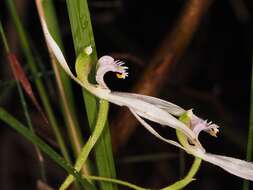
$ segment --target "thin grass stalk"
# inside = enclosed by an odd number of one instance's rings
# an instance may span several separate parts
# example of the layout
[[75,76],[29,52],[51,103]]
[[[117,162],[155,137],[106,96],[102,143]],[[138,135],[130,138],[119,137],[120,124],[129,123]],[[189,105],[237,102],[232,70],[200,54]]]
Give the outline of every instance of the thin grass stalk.
[[7,112],[4,108],[0,107],[0,120],[1,120],[11,127],[28,140],[34,144],[36,144],[40,149],[42,151],[46,154],[54,161],[60,166],[68,172],[68,173],[73,175],[81,184],[84,188],[84,189],[91,190],[96,190],[96,187],[86,179],[77,171],[72,167],[70,163],[65,160],[55,151],[46,143],[37,136],[34,134],[25,126],[21,123],[14,117]]
[[[22,88],[21,87],[19,82],[17,82],[17,86],[21,102],[25,115],[27,123],[28,126],[31,131],[31,132],[35,134],[33,126],[31,120],[27,105]],[[46,179],[46,173],[45,169],[44,158],[41,152],[37,146],[38,145],[34,144],[36,153],[38,158],[39,163],[39,167],[40,175],[41,178],[44,182],[48,181]]]
[[[93,49],[93,54],[92,61],[94,64],[97,60],[96,50],[95,45],[92,28],[91,24],[89,11],[87,1],[85,0],[67,0],[68,11],[71,27],[75,50],[77,55],[86,47],[91,45]],[[95,154],[98,173],[101,176],[113,178],[116,178],[116,175],[111,145],[111,140],[108,123],[107,123],[102,134],[95,147]],[[86,108],[88,119],[89,125],[92,132],[95,126],[97,111],[97,99],[89,93],[87,91],[83,91],[84,100]],[[106,190],[115,190],[117,189],[116,185],[107,183],[101,182],[101,189]],[[94,74],[92,77],[94,81]]]
[[[52,71],[48,71],[44,72],[38,73],[34,76],[35,75],[31,76],[28,76],[29,81],[33,81],[37,78],[41,78],[45,77],[44,78],[52,76],[53,72],[52,74]],[[9,86],[14,87],[16,83],[16,80],[12,79],[8,80],[2,81],[0,79],[0,88],[8,88]],[[25,68],[24,70],[26,70]]]
[[[67,125],[69,135],[75,155],[75,157],[77,157],[81,150],[83,143],[81,136],[80,128],[77,119],[75,110],[74,101],[71,85],[69,78],[66,74],[62,69],[63,68],[59,67],[56,61],[55,57],[51,56],[51,61],[53,69],[55,74],[58,87],[60,95],[61,95],[62,103],[62,111],[64,115],[65,122]],[[42,2],[43,8],[41,8],[41,11],[43,11],[45,16],[46,21],[48,25],[50,32],[62,50],[64,49],[63,46],[60,33],[59,26],[55,12],[55,9],[52,0],[41,0]],[[36,2],[37,7],[41,4],[36,1],[37,3]]]
[[[24,112],[27,123],[28,126],[32,133],[35,133],[34,130],[30,116],[28,109],[28,108],[23,91],[19,82],[15,80],[17,87],[20,98],[22,107],[23,107]],[[41,179],[46,182],[45,168],[44,165],[44,159],[42,154],[36,145],[37,144],[34,144],[35,150],[36,151],[39,163],[39,167],[40,175]],[[10,54],[9,46],[5,35],[1,21],[0,22],[0,31],[3,43],[7,54]]]
[[[65,144],[61,133],[54,115],[53,110],[50,104],[49,99],[46,93],[46,91],[41,79],[40,78],[36,78],[35,80],[35,84],[42,102],[44,108],[46,112],[53,130],[57,141],[59,145],[61,152],[66,160],[70,162],[71,162],[71,160],[68,153],[67,148]],[[21,42],[22,50],[24,53],[28,63],[30,69],[32,73],[32,75],[36,75],[38,72],[38,70],[33,57],[31,49],[29,46],[27,35],[23,27],[16,11],[16,9],[13,0],[6,0],[7,6],[10,12],[12,18],[16,27],[19,37]]]
[[[250,108],[249,123],[248,140],[247,146],[246,159],[246,160],[251,161],[252,161],[253,153],[253,55],[252,58],[252,64],[251,81],[251,89],[250,104]],[[243,185],[243,190],[248,190],[250,189],[250,185],[249,181],[244,180]]]

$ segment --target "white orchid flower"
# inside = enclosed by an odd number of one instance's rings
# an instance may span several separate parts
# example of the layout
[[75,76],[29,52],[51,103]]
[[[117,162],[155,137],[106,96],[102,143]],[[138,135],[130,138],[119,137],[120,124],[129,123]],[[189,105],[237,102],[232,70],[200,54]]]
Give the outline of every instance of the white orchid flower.
[[[253,163],[248,162],[238,159],[225,156],[217,155],[206,153],[205,149],[202,147],[198,139],[198,135],[202,131],[208,132],[211,136],[216,136],[219,131],[217,125],[203,120],[192,113],[192,109],[187,111],[180,107],[172,103],[156,98],[139,94],[120,92],[113,92],[108,88],[103,79],[105,73],[109,71],[116,72],[119,79],[120,78],[124,78],[128,76],[127,69],[123,62],[118,61],[109,56],[103,56],[98,61],[96,79],[98,85],[91,84],[88,80],[89,68],[89,64],[87,64],[82,73],[79,73],[79,78],[74,76],[74,75],[69,68],[67,63],[60,49],[50,34],[45,22],[42,17],[41,21],[44,34],[47,42],[53,53],[62,67],[69,76],[75,81],[87,90],[99,98],[107,100],[110,102],[120,106],[127,106],[133,114],[142,125],[150,132],[158,138],[168,143],[178,147],[193,155],[222,168],[228,172],[242,178],[253,181]],[[180,143],[164,138],[151,127],[144,119],[158,123],[164,126],[168,126],[176,129],[178,133],[180,133],[179,139]],[[177,117],[181,117],[186,115],[189,120],[188,125],[179,120]],[[92,52],[92,47],[87,47],[84,51],[89,56]],[[81,74],[82,80],[79,79]],[[80,68],[76,70],[80,72]]]
[[[78,76],[82,75],[82,80],[81,80],[73,74],[69,68],[67,63],[60,49],[54,40],[49,32],[46,23],[42,18],[42,26],[45,36],[47,42],[53,53],[62,67],[69,76],[75,81],[87,90],[99,98],[107,100],[112,103],[116,104],[120,106],[126,106],[133,112],[139,116],[151,121],[156,122],[162,125],[171,127],[177,129],[181,131],[194,143],[199,147],[201,147],[196,135],[193,130],[189,129],[186,125],[173,116],[165,109],[160,108],[159,105],[163,100],[158,99],[153,102],[148,100],[146,101],[147,96],[141,96],[137,97],[137,95],[129,93],[117,92],[111,92],[106,85],[103,79],[105,73],[109,71],[116,72],[119,78],[125,78],[128,74],[126,71],[127,67],[123,66],[123,62],[115,61],[112,57],[108,56],[103,56],[98,60],[97,69],[97,73],[96,77],[98,85],[91,84],[88,80],[89,68],[90,64],[86,64],[85,70]],[[87,47],[84,51],[88,56],[91,52],[91,47]],[[76,70],[80,73],[80,68]],[[172,103],[168,103],[169,105],[173,105]],[[179,145],[177,142],[173,142],[173,144],[177,143]],[[157,102],[157,107],[155,102]]]
[[[232,174],[245,179],[253,181],[253,163],[242,160],[235,158],[207,153],[203,151],[197,147],[189,143],[189,142],[186,137],[182,134],[178,136],[180,141],[187,153],[194,155],[194,156],[220,167],[226,171]],[[196,117],[192,112],[192,110],[188,110],[180,116],[180,118],[184,117],[188,120],[189,125],[192,125],[192,120],[196,120],[195,116]],[[214,124],[210,124],[208,129],[209,131],[209,128],[212,135],[215,132],[211,129],[217,129],[214,127],[209,127]],[[203,123],[203,120],[199,120],[201,121],[195,123],[195,126],[191,126],[194,127],[192,128],[199,127],[200,123]],[[205,125],[208,122],[204,122]]]

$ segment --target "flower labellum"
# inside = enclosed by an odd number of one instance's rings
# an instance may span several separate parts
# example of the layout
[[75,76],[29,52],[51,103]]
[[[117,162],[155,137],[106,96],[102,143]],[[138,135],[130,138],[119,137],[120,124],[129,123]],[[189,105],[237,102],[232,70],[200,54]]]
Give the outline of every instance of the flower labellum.
[[116,60],[116,61],[110,56],[103,56],[98,60],[97,65],[96,80],[97,82],[102,88],[109,89],[105,83],[103,79],[104,75],[109,71],[116,72],[116,76],[121,79],[125,79],[128,75],[129,74],[125,71],[129,68],[121,65],[124,65],[124,62]]

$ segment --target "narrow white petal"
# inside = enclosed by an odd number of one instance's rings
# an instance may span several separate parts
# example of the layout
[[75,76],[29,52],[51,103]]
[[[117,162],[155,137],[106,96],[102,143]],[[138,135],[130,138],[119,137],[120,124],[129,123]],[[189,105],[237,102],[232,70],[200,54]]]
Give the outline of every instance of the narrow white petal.
[[224,156],[207,153],[202,153],[198,152],[198,153],[194,155],[201,158],[204,160],[220,167],[226,171],[232,174],[245,179],[253,181],[253,163],[242,160],[235,158]]
[[85,87],[81,81],[76,77],[74,76],[69,67],[67,63],[61,50],[51,35],[49,31],[46,23],[44,19],[42,18],[41,17],[41,22],[43,31],[45,36],[46,41],[48,45],[52,51],[57,60],[60,64],[61,66],[68,75],[79,84],[84,87]]
[[181,131],[194,142],[194,141],[198,141],[194,132],[183,123],[176,118],[171,115],[167,112],[165,110],[161,109],[155,105],[149,103],[144,100],[139,99],[129,93],[117,92],[112,92],[109,96],[108,100],[111,102],[121,106],[126,106],[133,109],[142,117],[149,120],[160,124],[166,126],[168,126]]
[[187,150],[177,142],[172,140],[167,139],[163,137],[158,133],[144,120],[140,117],[138,115],[134,110],[130,108],[130,110],[139,122],[151,133],[156,137],[161,140],[167,143],[171,144],[180,148],[184,150]]
[[186,110],[185,110],[179,106],[170,102],[157,98],[150,96],[138,94],[132,93],[122,93],[124,94],[118,93],[121,94],[123,96],[134,97],[140,100],[142,100],[151,104],[155,105],[160,108],[168,112],[173,115],[178,116],[182,115]]
[[53,52],[58,61],[62,66],[63,68],[69,75],[73,75],[70,69],[69,68],[67,63],[60,49],[55,41],[49,32],[48,27],[47,29],[47,25],[45,21],[46,20],[41,19],[42,26],[46,40],[49,46]]

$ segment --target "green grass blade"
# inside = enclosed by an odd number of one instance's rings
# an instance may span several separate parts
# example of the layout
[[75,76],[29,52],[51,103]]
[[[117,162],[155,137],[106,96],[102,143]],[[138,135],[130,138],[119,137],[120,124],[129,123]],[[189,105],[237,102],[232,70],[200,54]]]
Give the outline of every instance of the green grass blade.
[[3,44],[5,49],[7,53],[10,52],[8,44],[5,33],[3,29],[2,23],[0,20],[0,32]]
[[[93,49],[93,53],[92,62],[95,63],[97,59],[96,52],[95,44],[93,34],[87,1],[85,0],[67,0],[67,4],[71,27],[75,50],[77,55],[87,46],[91,45]],[[108,123],[106,125],[104,131],[95,147],[96,165],[97,163],[98,175],[106,177],[115,178],[116,176],[114,162],[112,153],[111,142]],[[83,93],[90,128],[93,132],[95,124],[97,112],[97,103],[96,98],[89,93],[85,91]],[[115,185],[106,183],[101,183],[101,189],[106,190],[116,190],[117,188]],[[94,81],[94,74],[93,79]]]
[[125,181],[114,179],[96,176],[83,176],[86,178],[83,178],[81,174],[76,170],[57,153],[51,147],[38,137],[29,130],[22,124],[7,112],[1,106],[0,108],[0,120],[4,121],[7,124],[15,130],[22,135],[28,140],[35,144],[46,154],[54,161],[60,166],[75,177],[82,185],[85,189],[90,190],[96,190],[96,188],[86,179],[101,181],[105,181],[111,183],[117,183],[124,186],[137,190],[149,190],[138,186]]
[[[77,157],[81,150],[83,143],[83,141],[81,135],[80,128],[78,124],[75,110],[74,101],[71,85],[69,78],[63,70],[62,68],[57,65],[58,66],[53,66],[55,69],[55,75],[60,75],[60,77],[56,77],[57,82],[62,99],[62,111],[64,115],[65,122],[67,126],[70,139],[76,157]],[[58,24],[54,6],[52,0],[42,0],[46,21],[49,28],[51,34],[61,49],[63,50],[63,44],[61,40],[59,26]]]
[[[246,156],[246,160],[251,161],[252,161],[253,153],[253,55],[252,57],[252,65],[251,82],[251,89],[250,104],[249,127],[248,136],[247,151]],[[244,180],[243,185],[243,190],[248,190],[250,189],[250,185],[249,181]]]
[[4,109],[0,106],[0,120],[1,120],[7,124],[23,136],[28,140],[37,145],[40,149],[42,151],[46,154],[54,161],[69,173],[75,176],[75,177],[81,184],[85,189],[90,190],[96,190],[95,186],[88,181],[87,179],[83,178],[79,172],[77,171],[66,161],[56,152],[46,143],[34,134],[21,123],[17,120]]
[[[58,127],[58,125],[55,117],[53,113],[53,110],[51,106],[44,86],[41,79],[40,78],[36,78],[35,80],[35,84],[39,94],[42,101],[43,106],[46,112],[56,137],[56,139],[59,145],[64,158],[70,162],[70,157],[69,157],[67,149],[62,136]],[[12,18],[16,27],[21,43],[22,49],[24,53],[28,63],[30,69],[33,75],[37,75],[35,74],[38,73],[38,70],[33,57],[31,49],[29,45],[26,33],[17,14],[15,6],[13,2],[13,0],[6,0],[7,6],[10,12]]]
[[[34,134],[34,130],[31,119],[28,109],[26,101],[24,95],[23,91],[19,82],[17,82],[17,86],[21,102],[24,112],[26,118],[27,124],[31,132]],[[46,175],[44,162],[44,158],[43,158],[41,153],[39,149],[35,143],[35,148],[39,162],[40,174],[41,179],[45,182],[46,182]]]
[[[15,80],[17,87],[20,98],[22,107],[23,107],[24,112],[27,123],[28,126],[31,132],[34,133],[34,129],[32,123],[28,109],[28,108],[23,91],[19,82]],[[38,158],[40,167],[40,176],[43,181],[46,181],[45,169],[44,164],[44,160],[41,153],[36,145],[35,144],[35,149],[37,153]],[[10,51],[8,43],[3,28],[1,21],[0,22],[0,31],[3,43],[7,54],[10,54]],[[10,59],[9,61],[11,61]]]

